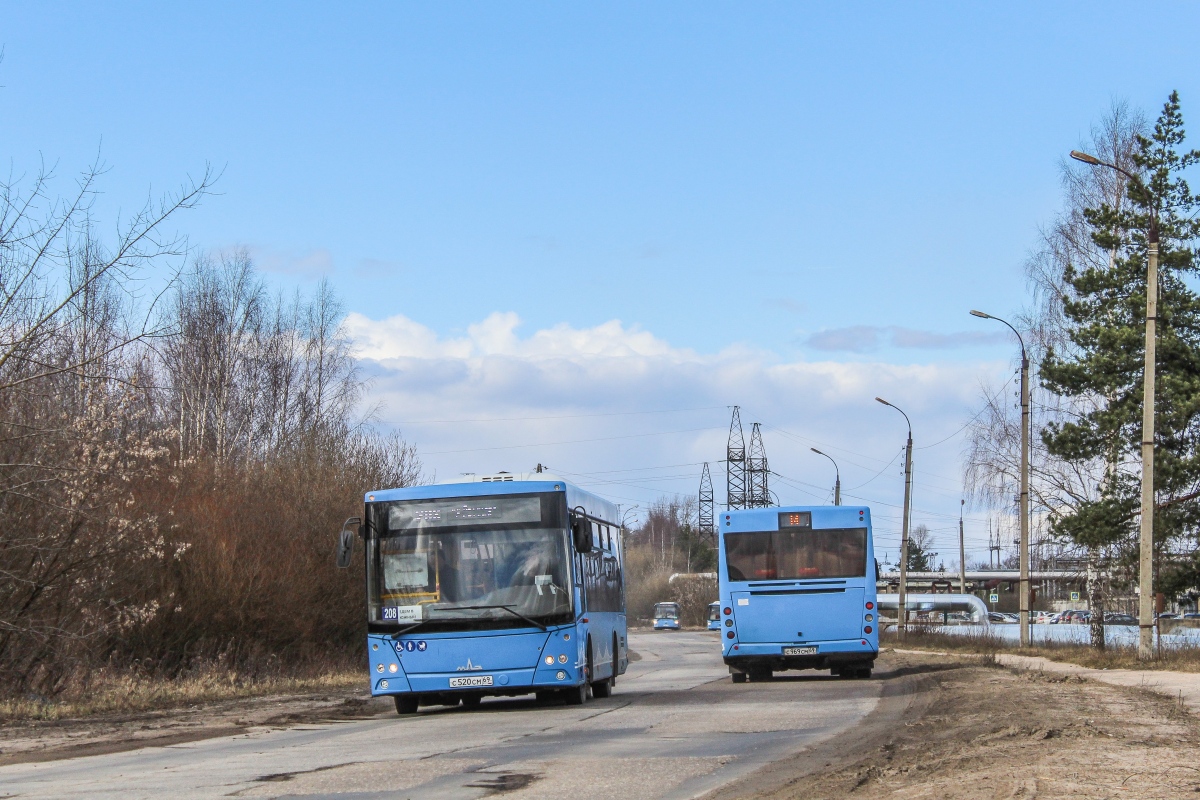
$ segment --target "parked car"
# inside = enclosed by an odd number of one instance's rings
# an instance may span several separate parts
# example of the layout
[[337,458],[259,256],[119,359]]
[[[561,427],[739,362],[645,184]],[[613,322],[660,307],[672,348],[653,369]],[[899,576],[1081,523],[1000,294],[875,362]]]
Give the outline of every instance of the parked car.
[[992,624],[1009,624],[1012,622],[1005,615],[997,612],[988,612],[988,621]]
[[1138,619],[1128,614],[1112,612],[1105,612],[1103,621],[1105,625],[1138,625]]
[[1086,610],[1073,609],[1061,613],[1057,620],[1057,624],[1087,624],[1090,620],[1090,612]]
[[1038,624],[1045,624],[1050,622],[1056,615],[1054,612],[1048,611],[1031,611],[1031,623]]

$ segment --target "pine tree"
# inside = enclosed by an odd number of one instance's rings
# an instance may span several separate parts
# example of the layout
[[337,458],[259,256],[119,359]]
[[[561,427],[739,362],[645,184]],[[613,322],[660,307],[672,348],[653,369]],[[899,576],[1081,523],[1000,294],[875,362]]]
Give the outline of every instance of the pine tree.
[[[1137,173],[1125,188],[1129,203],[1119,209],[1106,204],[1084,211],[1095,244],[1113,254],[1107,266],[1065,267],[1063,278],[1069,294],[1062,301],[1073,352],[1067,357],[1049,349],[1040,367],[1043,386],[1059,395],[1087,401],[1090,409],[1071,421],[1048,424],[1041,433],[1050,454],[1080,465],[1102,461],[1111,467],[1095,498],[1081,499],[1071,511],[1053,518],[1054,531],[1090,547],[1114,547],[1134,559],[1140,489],[1147,244],[1156,234],[1159,244],[1155,486],[1156,510],[1154,525],[1157,552],[1183,550],[1200,525],[1200,454],[1196,451],[1200,430],[1200,297],[1188,284],[1200,270],[1196,247],[1200,234],[1200,199],[1192,195],[1182,173],[1200,160],[1200,151],[1178,152],[1185,138],[1178,94],[1172,92],[1150,136],[1139,136],[1133,158]],[[1195,584],[1199,573],[1178,558],[1160,576],[1159,586],[1169,590]]]

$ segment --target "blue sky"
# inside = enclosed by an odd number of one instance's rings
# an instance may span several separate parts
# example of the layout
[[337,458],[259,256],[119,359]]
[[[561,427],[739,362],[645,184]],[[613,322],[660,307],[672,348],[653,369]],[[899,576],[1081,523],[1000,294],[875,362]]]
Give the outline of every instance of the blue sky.
[[[305,288],[327,275],[352,311],[387,419],[401,423],[440,476],[541,462],[585,476],[719,459],[728,405],[739,402],[782,430],[846,450],[866,479],[891,458],[904,430],[870,399],[887,389],[911,405],[919,445],[951,435],[969,417],[979,382],[1007,380],[1011,342],[965,312],[972,307],[1012,315],[1025,299],[1020,266],[1059,204],[1058,163],[1116,99],[1155,115],[1171,89],[1180,90],[1188,119],[1200,98],[1193,31],[1200,30],[1200,8],[1185,4],[1040,4],[370,4],[40,4],[3,2],[0,26],[0,141],[17,175],[56,162],[63,183],[99,154],[110,167],[98,211],[109,222],[211,162],[222,172],[217,194],[177,223],[197,249],[249,246],[273,283]],[[916,505],[943,529],[957,512],[960,440],[950,439],[925,457],[927,500]],[[825,486],[827,465],[778,432],[767,450],[799,482]],[[696,468],[686,465],[611,492],[644,505],[658,489],[690,493]],[[873,503],[897,503],[899,483],[890,472],[871,483]],[[506,449],[511,443],[607,438],[601,443]],[[501,417],[504,423],[432,423]]]

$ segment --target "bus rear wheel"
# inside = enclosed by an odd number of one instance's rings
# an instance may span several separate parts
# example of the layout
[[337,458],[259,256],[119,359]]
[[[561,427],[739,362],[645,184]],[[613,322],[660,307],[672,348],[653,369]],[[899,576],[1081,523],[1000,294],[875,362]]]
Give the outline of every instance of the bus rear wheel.
[[743,672],[735,672],[731,674],[731,678],[733,683],[745,683],[747,680],[747,674]]
[[413,714],[417,712],[419,703],[418,698],[414,695],[394,695],[394,702],[397,713],[402,715]]

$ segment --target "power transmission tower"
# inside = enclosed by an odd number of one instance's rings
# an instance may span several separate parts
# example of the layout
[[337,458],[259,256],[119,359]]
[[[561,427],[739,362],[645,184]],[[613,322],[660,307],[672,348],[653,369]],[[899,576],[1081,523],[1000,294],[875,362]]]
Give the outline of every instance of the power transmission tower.
[[740,408],[734,405],[727,447],[727,509],[742,509],[747,507],[746,451],[740,417]]
[[989,518],[989,527],[988,531],[989,539],[989,566],[991,566],[994,558],[995,568],[999,569],[1001,565],[1001,534],[999,529],[997,528],[994,539],[991,525],[991,521]]
[[714,522],[714,493],[710,473],[709,464],[704,462],[699,491],[698,516],[698,526],[700,535],[708,538],[711,544],[716,545]]
[[752,428],[746,470],[748,489],[747,507],[767,507],[771,505],[768,483],[769,470],[761,435],[760,423],[754,422]]

